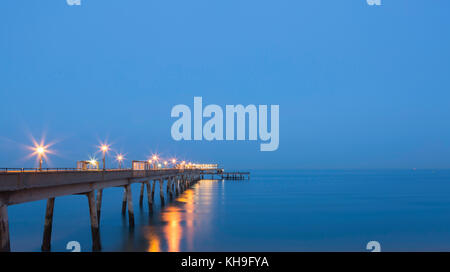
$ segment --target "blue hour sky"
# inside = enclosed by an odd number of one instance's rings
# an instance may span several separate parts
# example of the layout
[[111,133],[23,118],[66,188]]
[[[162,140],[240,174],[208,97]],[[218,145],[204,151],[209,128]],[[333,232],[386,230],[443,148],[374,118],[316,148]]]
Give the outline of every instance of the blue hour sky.
[[[25,159],[28,152],[22,145],[31,144],[30,136],[39,139],[44,132],[48,142],[57,141],[53,148],[57,154],[50,156],[49,167],[74,167],[77,160],[85,159],[95,152],[99,141],[107,139],[115,150],[127,153],[127,159],[145,159],[154,151],[166,156],[201,162],[218,162],[227,168],[239,169],[256,168],[280,169],[285,168],[327,169],[356,168],[448,168],[450,164],[450,2],[443,0],[382,0],[382,6],[368,6],[365,0],[342,1],[310,0],[240,0],[214,1],[82,0],[81,6],[68,6],[65,0],[42,1],[4,0],[0,6],[0,167],[35,167],[34,159]],[[204,105],[255,104],[280,105],[280,147],[274,152],[259,152],[259,142],[193,141],[177,142],[171,139],[170,130],[173,121],[169,114],[174,105],[187,104],[193,109],[193,96],[202,96]]]

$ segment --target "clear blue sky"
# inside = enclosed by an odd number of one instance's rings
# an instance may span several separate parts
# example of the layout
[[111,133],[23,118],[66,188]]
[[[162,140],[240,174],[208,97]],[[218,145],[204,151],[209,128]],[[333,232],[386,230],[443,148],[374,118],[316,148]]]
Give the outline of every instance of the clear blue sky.
[[[291,1],[241,0],[214,1],[82,0],[82,6],[68,6],[65,0],[41,1],[3,0],[0,6],[0,167],[34,166],[34,160],[23,160],[27,153],[21,145],[30,143],[30,134],[37,138],[45,131],[48,140],[58,140],[54,148],[59,154],[50,157],[52,167],[74,167],[76,162],[95,152],[98,141],[107,138],[114,143],[113,148],[126,152],[129,159],[144,159],[152,152],[205,162],[218,161],[228,168],[450,168],[450,0],[384,0],[381,7],[368,6],[365,0],[339,1],[323,0]],[[194,96],[202,96],[205,104],[280,104],[280,146],[276,152],[259,152],[259,142],[175,142],[170,135],[170,109],[178,103],[192,105]]]

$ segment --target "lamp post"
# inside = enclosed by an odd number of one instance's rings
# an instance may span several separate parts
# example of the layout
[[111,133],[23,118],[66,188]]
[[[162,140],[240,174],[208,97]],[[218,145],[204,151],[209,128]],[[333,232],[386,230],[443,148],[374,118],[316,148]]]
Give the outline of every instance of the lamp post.
[[27,148],[31,150],[32,152],[33,153],[29,156],[36,156],[38,161],[39,165],[37,169],[38,171],[42,171],[43,169],[43,165],[44,159],[47,160],[47,155],[48,153],[52,155],[53,151],[48,149],[51,145],[52,144],[45,144],[43,140],[39,141],[41,142],[39,143],[33,139],[34,146],[28,146]]
[[38,146],[36,149],[37,155],[38,153],[39,167],[39,171],[42,171],[43,157],[45,153],[46,152],[45,147],[41,146]]
[[155,167],[153,168],[156,168],[158,160],[158,156],[157,155],[153,155],[152,158],[152,160],[156,163],[154,165]]
[[124,158],[123,155],[119,154],[118,156],[117,154],[117,160],[119,163],[119,169],[121,169],[121,165]]
[[149,170],[151,170],[152,166],[151,163],[152,165],[152,160],[150,159],[147,161]]
[[106,169],[106,154],[109,149],[109,146],[107,145],[103,145],[101,146],[101,150],[103,153],[103,171],[107,170]]

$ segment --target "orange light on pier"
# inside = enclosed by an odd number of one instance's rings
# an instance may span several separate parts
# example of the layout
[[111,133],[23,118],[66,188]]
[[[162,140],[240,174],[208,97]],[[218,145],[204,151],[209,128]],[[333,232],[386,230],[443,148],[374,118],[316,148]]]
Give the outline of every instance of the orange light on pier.
[[101,145],[100,149],[101,149],[102,152],[106,152],[109,151],[109,146],[107,145]]
[[42,140],[39,142],[33,139],[33,142],[34,146],[28,146],[27,148],[33,152],[28,156],[31,157],[36,156],[39,164],[39,171],[42,171],[42,167],[44,159],[48,161],[47,154],[53,154],[53,152],[48,148],[52,145],[50,144],[44,144],[44,141]]
[[176,163],[176,159],[172,159],[172,164],[175,164]]
[[88,162],[91,166],[91,169],[96,169],[97,171],[99,167],[99,163],[95,157],[90,157],[90,160],[89,158]]
[[154,161],[158,161],[158,156],[157,155],[153,155],[152,158]]
[[44,160],[48,162],[48,154],[55,154],[54,150],[50,150],[50,147],[54,145],[55,143],[56,142],[45,143],[45,134],[40,140],[40,141],[36,140],[31,134],[30,136],[33,144],[30,146],[26,146],[24,147],[31,151],[31,152],[26,158],[36,157],[36,158],[39,165],[39,171],[42,171],[42,168]]
[[122,154],[118,154],[116,157],[117,162],[118,160],[119,165],[119,169],[121,169],[122,163],[123,159],[124,161],[124,156]]
[[42,171],[43,158],[45,157],[47,151],[46,146],[45,146],[41,144],[40,145],[36,145],[34,149],[35,151],[34,153],[38,156],[39,164],[39,170]]
[[42,155],[46,152],[45,147],[41,146],[39,146],[36,148],[36,152],[40,155]]
[[106,144],[101,144],[100,147],[101,152],[102,150],[103,156],[103,170],[106,170],[106,155],[109,150],[110,150],[110,146]]

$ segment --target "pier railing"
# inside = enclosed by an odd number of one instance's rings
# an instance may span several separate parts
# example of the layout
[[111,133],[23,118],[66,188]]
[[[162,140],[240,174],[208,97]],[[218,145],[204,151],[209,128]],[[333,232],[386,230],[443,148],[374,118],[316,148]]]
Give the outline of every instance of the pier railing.
[[0,174],[5,173],[40,173],[63,172],[105,172],[103,171],[110,172],[120,172],[133,171],[138,172],[143,171],[141,172],[148,171],[160,171],[175,170],[175,168],[164,168],[144,170],[137,170],[130,168],[125,168],[119,169],[115,168],[111,169],[92,169],[70,168],[41,168],[43,169],[35,168],[0,168]]

